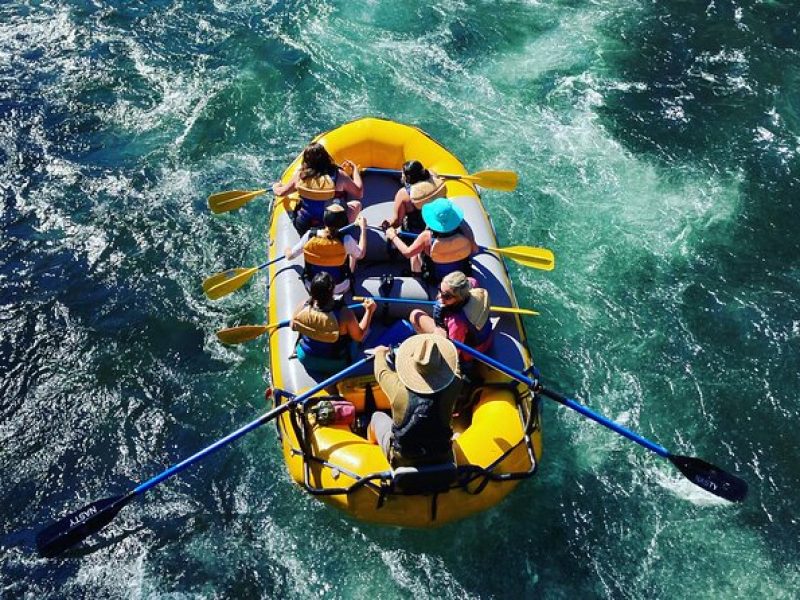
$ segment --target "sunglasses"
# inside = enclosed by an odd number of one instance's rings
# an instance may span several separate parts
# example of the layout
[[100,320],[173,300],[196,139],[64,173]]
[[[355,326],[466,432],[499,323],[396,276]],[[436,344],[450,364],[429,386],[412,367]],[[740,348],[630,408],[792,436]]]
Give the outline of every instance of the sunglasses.
[[442,291],[441,288],[439,292],[441,299],[446,300],[452,299],[456,297],[452,292],[446,291]]

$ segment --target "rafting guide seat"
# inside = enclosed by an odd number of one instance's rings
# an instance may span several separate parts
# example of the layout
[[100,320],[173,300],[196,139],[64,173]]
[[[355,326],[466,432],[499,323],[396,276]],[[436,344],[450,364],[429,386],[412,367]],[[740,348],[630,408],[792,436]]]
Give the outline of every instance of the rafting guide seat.
[[392,469],[392,487],[394,492],[405,494],[436,494],[448,491],[458,476],[458,466],[453,462],[420,466],[405,466]]

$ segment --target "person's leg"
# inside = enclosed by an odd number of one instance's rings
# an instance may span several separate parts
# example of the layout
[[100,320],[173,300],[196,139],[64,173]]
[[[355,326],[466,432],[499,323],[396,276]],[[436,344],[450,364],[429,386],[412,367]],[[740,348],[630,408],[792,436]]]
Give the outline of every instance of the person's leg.
[[436,327],[434,319],[422,310],[418,309],[414,309],[409,316],[409,320],[417,333],[436,333]]
[[387,457],[389,452],[391,441],[393,420],[385,413],[377,411],[372,415],[368,429],[368,438],[370,442],[379,445]]

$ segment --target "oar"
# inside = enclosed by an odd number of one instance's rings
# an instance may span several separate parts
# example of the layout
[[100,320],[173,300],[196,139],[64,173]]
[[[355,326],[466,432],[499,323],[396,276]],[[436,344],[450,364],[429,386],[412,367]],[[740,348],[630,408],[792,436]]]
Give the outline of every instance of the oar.
[[[517,187],[518,177],[516,173],[512,171],[500,170],[486,170],[477,172],[472,174],[462,175],[437,174],[437,176],[447,179],[454,180],[466,180],[488,189],[493,189],[501,191],[512,191]],[[395,175],[401,175],[402,171],[394,169],[388,169],[372,167],[362,169],[362,173],[373,173]]]
[[481,246],[480,249],[489,252],[493,252],[507,257],[521,265],[528,267],[548,271],[555,269],[555,261],[553,252],[548,249],[536,247],[518,245],[504,248],[486,247]]
[[245,190],[233,190],[221,192],[213,194],[208,197],[208,204],[209,208],[213,213],[217,214],[237,209],[258,196],[271,191],[271,189],[260,189],[251,191]]
[[[244,285],[252,278],[254,274],[272,264],[284,259],[286,255],[281,255],[256,267],[246,268],[235,268],[220,272],[206,278],[203,282],[202,286],[208,298],[216,300],[230,294]],[[351,223],[340,229],[339,233],[349,231],[358,225],[355,223]]]
[[[501,248],[478,246],[482,251],[493,252],[507,257],[524,266],[537,269],[549,271],[553,270],[555,266],[555,261],[553,252],[549,249],[537,247],[516,245],[509,247]],[[404,237],[411,238],[415,238],[420,234],[397,230],[398,234]]]
[[217,273],[207,278],[203,281],[203,290],[209,299],[216,300],[230,294],[244,285],[252,278],[254,274],[270,265],[279,261],[286,257],[281,255],[256,267],[246,268],[236,268]]
[[[289,325],[291,320],[288,319],[283,321],[264,325],[248,325],[222,329],[217,332],[217,336],[220,342],[231,345],[243,343],[257,338],[266,333]],[[353,298],[357,303],[347,305],[352,310],[361,306],[364,298]]]
[[286,403],[275,408],[253,421],[138,486],[125,494],[96,501],[66,516],[45,528],[36,537],[37,550],[41,556],[48,557],[55,556],[100,530],[112,520],[120,510],[132,500],[155,486],[264,424],[269,422],[293,406],[304,404],[317,393],[345,378],[374,357],[370,356],[360,360]]
[[[371,297],[375,302],[406,304],[434,305],[438,302],[429,300],[421,300],[401,298],[381,297]],[[537,316],[541,313],[532,310],[514,307],[490,306],[489,308],[492,312],[516,314],[532,316]],[[366,297],[354,296],[353,301],[363,301]]]
[[[733,502],[743,501],[747,495],[748,487],[744,480],[698,458],[672,454],[665,448],[633,432],[577,402],[549,389],[539,388],[542,393],[549,398],[572,409],[619,434],[650,450],[660,456],[669,460],[692,483],[717,496]],[[511,368],[455,340],[451,340],[458,348],[511,377],[533,388],[537,386],[536,382],[522,373]]]
[[231,345],[236,344],[240,344],[257,338],[266,333],[289,325],[291,320],[285,320],[280,322],[263,325],[248,325],[229,328],[219,330],[216,334],[220,342]]

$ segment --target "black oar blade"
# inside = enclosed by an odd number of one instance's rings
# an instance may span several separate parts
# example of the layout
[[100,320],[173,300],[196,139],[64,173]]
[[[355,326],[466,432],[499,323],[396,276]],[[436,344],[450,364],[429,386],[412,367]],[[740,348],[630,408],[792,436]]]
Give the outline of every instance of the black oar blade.
[[746,482],[738,477],[724,471],[717,467],[698,458],[683,456],[670,455],[666,457],[693,483],[709,492],[732,502],[741,502],[746,498],[748,491],[748,486]]
[[53,557],[98,531],[108,524],[125,505],[133,498],[132,493],[96,501],[80,509],[53,523],[38,533],[36,539],[37,551],[41,557]]

